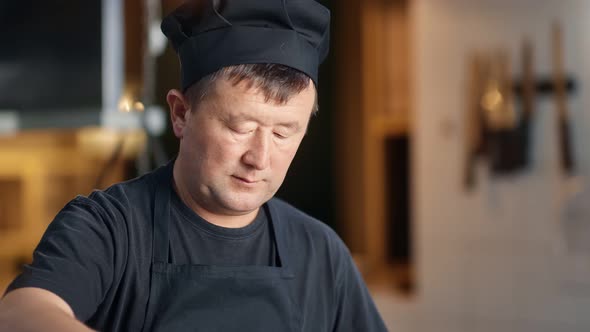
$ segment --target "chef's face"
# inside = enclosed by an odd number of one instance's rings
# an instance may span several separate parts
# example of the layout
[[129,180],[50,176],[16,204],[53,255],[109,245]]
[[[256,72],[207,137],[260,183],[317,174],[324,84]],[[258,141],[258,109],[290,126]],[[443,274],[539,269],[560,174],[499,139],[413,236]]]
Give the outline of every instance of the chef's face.
[[[190,110],[183,112],[171,111],[175,135],[180,139],[180,149],[176,162],[184,190],[196,205],[210,213],[221,215],[242,215],[255,211],[276,193],[283,181],[288,169],[305,134],[315,100],[315,89],[311,82],[305,90],[293,96],[284,104],[280,105],[271,100],[266,100],[264,94],[253,88],[248,88],[246,82],[235,85],[224,79],[218,79],[208,95]],[[183,95],[179,95],[189,110],[190,104]]]

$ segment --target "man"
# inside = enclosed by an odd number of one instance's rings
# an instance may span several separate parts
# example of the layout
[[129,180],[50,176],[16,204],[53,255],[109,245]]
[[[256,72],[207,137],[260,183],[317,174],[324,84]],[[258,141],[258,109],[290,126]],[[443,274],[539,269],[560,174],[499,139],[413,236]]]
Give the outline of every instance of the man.
[[167,97],[174,132],[181,142],[177,159],[149,174],[70,201],[52,222],[34,254],[34,261],[11,285],[0,306],[0,331],[82,331],[90,328],[108,331],[384,331],[385,327],[345,246],[331,229],[280,200],[272,198],[282,183],[288,168],[305,134],[310,117],[316,108],[317,68],[327,54],[329,11],[313,0],[265,0],[253,1],[233,0],[196,7],[187,5],[181,7],[164,20],[162,27],[179,55],[182,71],[182,91],[171,90]]

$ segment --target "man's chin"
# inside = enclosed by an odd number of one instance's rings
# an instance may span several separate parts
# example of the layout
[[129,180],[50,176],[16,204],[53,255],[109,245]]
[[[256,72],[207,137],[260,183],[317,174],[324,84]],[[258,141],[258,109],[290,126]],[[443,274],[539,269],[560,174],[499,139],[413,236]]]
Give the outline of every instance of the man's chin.
[[226,200],[223,205],[228,212],[235,215],[244,215],[252,212],[256,210],[262,206],[262,205],[268,201],[268,199],[260,198],[251,198],[249,199],[245,199],[237,201],[235,200]]

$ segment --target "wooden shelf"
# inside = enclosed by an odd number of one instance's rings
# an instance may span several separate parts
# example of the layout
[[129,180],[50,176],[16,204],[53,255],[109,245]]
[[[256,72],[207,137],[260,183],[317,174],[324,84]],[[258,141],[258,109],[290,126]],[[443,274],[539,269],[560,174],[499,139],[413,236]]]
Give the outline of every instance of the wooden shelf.
[[[145,142],[145,135],[139,131],[120,133],[97,128],[85,128],[79,130],[63,131],[49,130],[24,132],[11,136],[0,136],[0,200],[0,263],[0,272],[5,280],[18,261],[30,259],[32,253],[49,223],[63,206],[78,194],[88,195],[94,188],[95,182],[100,171],[105,164],[119,139],[124,138],[126,143],[123,150],[123,157],[110,166],[111,171],[104,180],[103,186],[125,179],[125,163],[139,152]],[[6,286],[0,283],[0,288]]]
[[394,267],[388,263],[387,229],[386,214],[387,204],[385,179],[387,175],[385,142],[389,137],[411,137],[412,120],[411,61],[410,19],[409,0],[370,0],[364,1],[344,0],[338,3],[338,13],[343,26],[336,26],[337,32],[334,52],[338,55],[337,72],[346,76],[335,80],[340,97],[337,106],[340,114],[339,121],[336,125],[340,129],[335,140],[343,145],[336,153],[338,176],[348,180],[339,182],[339,216],[344,222],[344,238],[356,257],[361,257],[363,274],[369,280]]
[[370,125],[369,133],[374,136],[378,139],[386,137],[399,136],[408,136],[408,129],[410,126],[410,119],[409,114],[405,113],[400,113],[393,116],[385,115],[380,115],[374,116],[369,119]]

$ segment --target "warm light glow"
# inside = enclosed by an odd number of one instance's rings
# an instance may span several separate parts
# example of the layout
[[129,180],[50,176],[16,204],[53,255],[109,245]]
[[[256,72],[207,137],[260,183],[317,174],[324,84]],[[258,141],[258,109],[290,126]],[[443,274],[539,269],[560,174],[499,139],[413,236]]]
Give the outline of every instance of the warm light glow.
[[134,99],[126,95],[121,98],[118,106],[119,110],[119,111],[128,113],[129,112],[135,111],[142,112],[146,109],[143,103],[139,101],[134,101]]
[[500,90],[499,85],[496,81],[491,81],[481,99],[481,107],[485,110],[485,114],[488,125],[493,129],[503,129],[514,128],[516,121],[516,113],[513,108],[512,104]]
[[145,109],[144,104],[138,101],[136,102],[135,102],[133,106],[136,111],[143,112]]
[[119,111],[124,112],[130,112],[131,110],[131,102],[129,97],[125,96],[123,96],[120,101],[119,104]]
[[498,106],[502,103],[503,99],[502,95],[497,89],[493,89],[491,90],[486,92],[482,99],[481,104],[481,105],[484,109],[492,112],[496,110],[497,110]]

